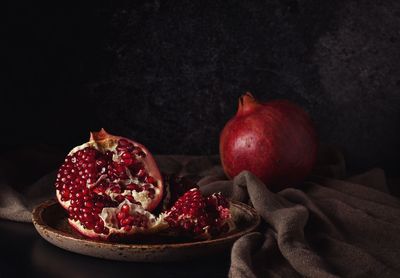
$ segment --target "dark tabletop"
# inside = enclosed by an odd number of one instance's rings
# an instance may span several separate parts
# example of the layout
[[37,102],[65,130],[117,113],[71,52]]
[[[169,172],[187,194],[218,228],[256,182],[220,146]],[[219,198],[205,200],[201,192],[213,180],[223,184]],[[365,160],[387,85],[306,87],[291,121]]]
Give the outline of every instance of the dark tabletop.
[[100,259],[81,255],[69,252],[52,245],[40,237],[34,228],[32,224],[24,223],[18,223],[4,220],[0,220],[0,277],[57,277],[61,278],[66,277],[94,277],[98,278],[103,277],[227,277],[230,261],[228,254],[217,257],[211,257],[193,261],[170,263],[145,263],[123,262]]

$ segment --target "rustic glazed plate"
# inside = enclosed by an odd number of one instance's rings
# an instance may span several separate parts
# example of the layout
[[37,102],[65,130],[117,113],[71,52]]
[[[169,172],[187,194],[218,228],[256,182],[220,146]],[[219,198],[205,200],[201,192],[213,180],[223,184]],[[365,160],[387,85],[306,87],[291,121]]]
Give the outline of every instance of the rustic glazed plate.
[[66,213],[56,200],[49,200],[36,207],[33,212],[33,223],[36,229],[43,238],[52,244],[69,251],[90,256],[114,260],[144,262],[159,262],[176,261],[192,259],[197,257],[214,256],[230,249],[235,240],[247,233],[255,230],[260,222],[260,218],[254,209],[242,203],[231,201],[231,212],[235,225],[235,229],[226,235],[211,240],[201,241],[181,241],[177,238],[154,237],[145,239],[140,242],[126,243],[115,243],[98,241],[85,238],[79,234],[69,226]]

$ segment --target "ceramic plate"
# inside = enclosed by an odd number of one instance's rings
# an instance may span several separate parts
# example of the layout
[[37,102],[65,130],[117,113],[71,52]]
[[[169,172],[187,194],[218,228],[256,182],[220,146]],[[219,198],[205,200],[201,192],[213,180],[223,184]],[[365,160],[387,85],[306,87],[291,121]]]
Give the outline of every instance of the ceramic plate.
[[85,238],[70,227],[67,220],[67,215],[64,209],[60,206],[56,200],[49,200],[36,207],[33,212],[33,223],[36,229],[43,238],[52,244],[69,251],[90,256],[108,259],[126,261],[149,262],[177,261],[191,259],[204,256],[213,256],[230,249],[235,240],[247,233],[255,230],[260,222],[260,218],[254,209],[242,203],[231,201],[231,212],[235,225],[235,229],[229,233],[217,238],[211,240],[201,241],[179,242],[178,238],[150,238],[139,243],[115,243],[98,241]]

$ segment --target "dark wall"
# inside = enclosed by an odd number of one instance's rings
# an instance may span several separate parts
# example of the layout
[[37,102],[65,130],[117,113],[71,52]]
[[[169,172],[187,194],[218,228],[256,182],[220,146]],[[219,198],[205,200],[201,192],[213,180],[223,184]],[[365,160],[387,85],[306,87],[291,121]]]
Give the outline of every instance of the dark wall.
[[11,147],[41,143],[50,144],[66,149],[87,139],[88,131],[104,127],[111,132],[134,138],[148,146],[155,153],[208,154],[218,152],[218,136],[225,122],[235,114],[238,96],[248,90],[261,99],[288,98],[298,103],[308,110],[316,123],[321,141],[338,145],[344,150],[351,168],[358,169],[380,165],[393,173],[400,168],[397,159],[400,149],[400,2],[396,0],[380,1],[319,1],[315,0],[247,1],[215,1],[111,1],[91,6],[64,6],[60,3],[49,5],[12,3],[9,9],[9,86],[1,103],[2,144]]

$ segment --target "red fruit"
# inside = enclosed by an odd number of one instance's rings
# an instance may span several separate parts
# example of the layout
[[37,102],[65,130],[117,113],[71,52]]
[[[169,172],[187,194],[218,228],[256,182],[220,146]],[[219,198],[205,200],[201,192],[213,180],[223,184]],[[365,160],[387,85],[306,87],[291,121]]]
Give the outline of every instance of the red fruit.
[[200,190],[194,187],[177,200],[173,207],[166,213],[165,221],[169,224],[170,228],[179,234],[197,238],[207,239],[220,234],[229,230],[231,226],[232,222],[230,221],[231,217],[229,209],[229,202],[227,202],[221,194],[215,194],[206,198],[202,196]]
[[288,100],[276,100],[265,103],[258,103],[249,92],[239,98],[239,107],[236,115],[225,125],[220,137],[220,154],[222,165],[227,176],[232,178],[244,170],[250,171],[263,181],[269,188],[276,191],[295,184],[303,180],[311,171],[316,160],[317,148],[317,137],[310,118],[304,110]]
[[[114,223],[108,223],[109,219],[101,218],[101,213],[107,208],[115,209],[124,202],[123,212],[129,212],[133,206],[140,206],[147,211],[152,211],[157,207],[163,197],[163,184],[160,172],[151,154],[143,145],[125,138],[110,135],[103,128],[101,131],[91,133],[89,142],[72,149],[59,169],[55,185],[57,198],[62,206],[68,211],[71,225],[84,235],[91,237],[106,238],[113,232],[120,233],[114,229]],[[136,231],[133,226],[129,233]],[[127,187],[133,183],[135,187]],[[150,184],[144,180],[150,180]]]

